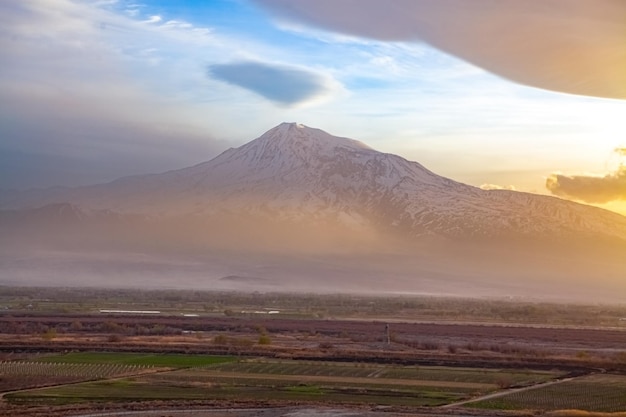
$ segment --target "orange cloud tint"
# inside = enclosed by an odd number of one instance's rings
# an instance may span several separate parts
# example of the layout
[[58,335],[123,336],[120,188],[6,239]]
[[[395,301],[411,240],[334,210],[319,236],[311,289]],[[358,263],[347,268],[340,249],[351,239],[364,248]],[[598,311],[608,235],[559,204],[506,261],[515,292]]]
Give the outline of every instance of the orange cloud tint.
[[546,180],[546,187],[552,194],[570,199],[578,200],[593,204],[602,203],[606,203],[619,200],[626,200],[626,166],[620,165],[615,172],[602,176],[582,175],[570,176],[559,174],[552,174]]

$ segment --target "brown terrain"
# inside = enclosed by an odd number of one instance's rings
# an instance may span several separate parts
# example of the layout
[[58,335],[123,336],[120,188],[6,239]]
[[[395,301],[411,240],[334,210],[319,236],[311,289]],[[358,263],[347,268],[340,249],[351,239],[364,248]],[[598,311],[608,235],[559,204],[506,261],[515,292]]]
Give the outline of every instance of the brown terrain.
[[[410,323],[406,322],[390,323],[389,343],[387,343],[385,330],[386,322],[374,320],[314,320],[248,317],[236,317],[210,318],[204,317],[71,314],[46,316],[17,314],[0,316],[0,350],[5,356],[38,352],[58,352],[72,350],[107,350],[168,353],[234,354],[286,358],[433,365],[437,364],[488,367],[515,367],[519,366],[585,368],[600,367],[626,371],[620,355],[626,343],[626,330],[617,328],[551,327],[493,324]],[[256,344],[260,329],[271,337],[271,344],[263,345]],[[41,329],[55,329],[54,336],[41,334]]]

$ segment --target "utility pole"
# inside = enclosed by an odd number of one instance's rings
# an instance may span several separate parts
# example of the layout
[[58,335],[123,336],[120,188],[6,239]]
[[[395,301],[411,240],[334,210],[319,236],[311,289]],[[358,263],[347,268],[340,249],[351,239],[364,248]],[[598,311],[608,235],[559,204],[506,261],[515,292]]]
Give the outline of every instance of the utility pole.
[[389,346],[391,342],[390,337],[390,328],[389,324],[386,324],[385,326],[386,344]]

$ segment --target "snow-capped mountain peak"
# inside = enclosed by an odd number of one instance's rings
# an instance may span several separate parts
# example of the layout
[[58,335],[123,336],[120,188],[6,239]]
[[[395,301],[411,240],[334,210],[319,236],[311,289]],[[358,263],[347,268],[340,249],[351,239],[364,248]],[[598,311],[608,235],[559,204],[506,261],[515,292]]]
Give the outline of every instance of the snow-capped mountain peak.
[[295,221],[337,220],[345,223],[398,231],[408,234],[452,237],[527,236],[601,235],[626,240],[626,218],[611,212],[551,197],[508,191],[486,191],[439,176],[421,165],[398,156],[379,152],[356,140],[334,136],[321,130],[294,123],[282,123],[247,144],[227,150],[212,160],[191,167],[159,174],[123,178],[108,184],[43,193],[39,198],[31,193],[24,199],[11,195],[11,203],[0,201],[4,208],[37,207],[53,203],[67,202],[91,209],[110,209],[122,212],[148,214],[166,217],[191,215],[204,217],[226,212],[236,216],[252,216]]
[[373,151],[370,147],[358,141],[350,139],[333,136],[319,129],[312,128],[296,123],[283,123],[268,131],[258,138],[238,148],[229,150],[209,163],[219,162],[231,164],[237,161],[236,165],[242,164],[256,170],[269,167],[279,168],[294,167],[302,163],[306,163],[321,157],[331,157],[340,151],[362,152]]
[[291,122],[293,123],[282,123],[266,132],[260,137],[243,146],[268,146],[282,148],[293,146],[305,147],[311,150],[328,153],[333,151],[336,147],[357,150],[371,150],[371,148],[363,143],[353,139],[334,136],[320,129],[312,128],[299,123]]

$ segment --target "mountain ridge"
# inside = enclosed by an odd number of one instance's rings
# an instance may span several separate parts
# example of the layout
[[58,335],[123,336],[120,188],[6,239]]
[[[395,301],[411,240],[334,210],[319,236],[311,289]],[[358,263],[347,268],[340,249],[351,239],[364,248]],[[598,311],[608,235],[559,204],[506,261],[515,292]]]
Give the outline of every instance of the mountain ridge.
[[[626,217],[602,209],[552,197],[506,190],[484,190],[437,175],[420,164],[392,154],[379,152],[356,140],[333,136],[319,129],[310,128],[297,123],[282,123],[255,139],[237,148],[230,148],[211,160],[186,168],[161,173],[119,178],[109,183],[77,188],[42,190],[40,198],[33,192],[23,200],[22,208],[33,208],[55,203],[71,203],[90,210],[113,210],[121,213],[149,215],[158,217],[207,216],[229,213],[306,221],[336,219],[354,227],[379,227],[419,236],[443,236],[455,238],[497,237],[501,235],[542,236],[556,238],[601,235],[626,241]],[[16,197],[12,205],[0,198],[0,208],[15,208],[20,206],[20,198]]]

